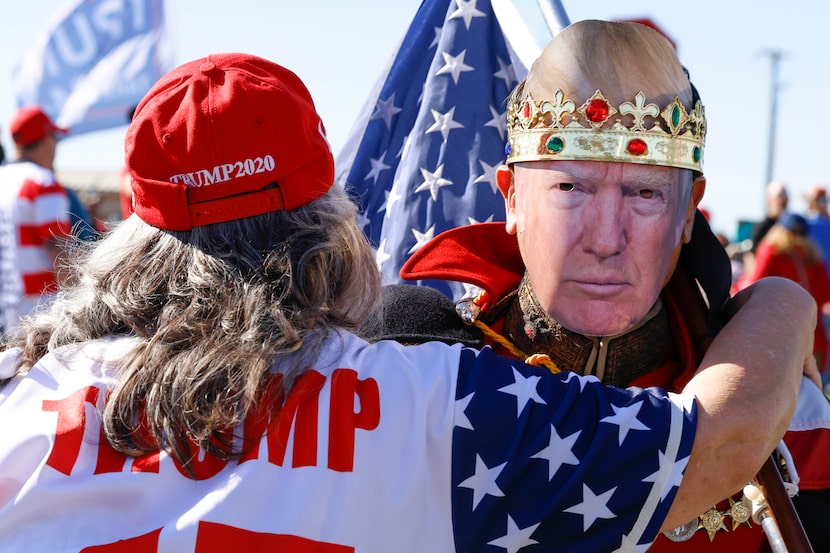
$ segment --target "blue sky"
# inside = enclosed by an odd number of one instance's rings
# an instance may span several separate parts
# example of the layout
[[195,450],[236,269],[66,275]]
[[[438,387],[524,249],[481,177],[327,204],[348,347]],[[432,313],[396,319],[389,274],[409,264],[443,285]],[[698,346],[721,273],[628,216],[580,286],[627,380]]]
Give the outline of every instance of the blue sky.
[[[830,101],[830,36],[825,23],[830,6],[806,0],[793,0],[786,4],[765,0],[750,3],[703,0],[681,3],[662,0],[583,0],[562,0],[569,19],[608,19],[653,18],[673,39],[706,105],[709,131],[704,165],[709,184],[702,204],[712,215],[713,227],[733,237],[738,221],[762,218],[772,95],[770,50],[782,50],[775,156],[773,177],[786,182],[794,211],[804,209],[802,194],[815,183],[830,185],[830,165],[819,130],[827,128],[824,103]],[[168,0],[168,21],[176,65],[212,52],[243,51],[267,57],[293,70],[307,83],[325,122],[334,152],[338,152],[370,91],[402,37],[419,5],[418,0],[303,0]],[[3,145],[11,149],[6,127],[14,109],[10,79],[13,64],[22,57],[52,16],[71,0],[37,0],[36,7],[24,1],[6,4],[0,26],[0,121]],[[56,166],[63,169],[116,169],[122,164],[124,127],[70,138],[60,145]],[[516,0],[516,4],[540,44],[546,40],[544,23],[534,0]]]

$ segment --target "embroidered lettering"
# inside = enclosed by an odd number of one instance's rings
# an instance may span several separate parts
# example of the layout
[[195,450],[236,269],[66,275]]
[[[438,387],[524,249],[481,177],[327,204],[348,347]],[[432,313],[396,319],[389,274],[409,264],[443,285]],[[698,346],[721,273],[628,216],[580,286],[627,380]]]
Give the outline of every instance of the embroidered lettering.
[[276,164],[274,158],[270,154],[263,157],[248,158],[234,162],[217,165],[211,168],[205,168],[187,173],[176,174],[169,177],[168,182],[184,184],[188,186],[197,187],[207,186],[218,183],[226,182],[232,179],[245,177],[260,173],[274,171]]

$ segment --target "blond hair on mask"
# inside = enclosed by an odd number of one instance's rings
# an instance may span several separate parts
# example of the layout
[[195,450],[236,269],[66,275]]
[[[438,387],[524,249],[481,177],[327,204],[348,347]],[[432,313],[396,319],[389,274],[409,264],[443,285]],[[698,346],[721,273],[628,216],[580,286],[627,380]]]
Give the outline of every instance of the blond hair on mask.
[[584,101],[598,89],[614,104],[632,100],[637,92],[643,92],[649,101],[664,105],[677,96],[688,110],[693,107],[691,84],[671,43],[658,32],[642,24],[588,20],[575,23],[562,30],[547,46],[531,68],[521,92],[524,98],[529,92],[537,100],[551,96],[558,88],[575,101]]

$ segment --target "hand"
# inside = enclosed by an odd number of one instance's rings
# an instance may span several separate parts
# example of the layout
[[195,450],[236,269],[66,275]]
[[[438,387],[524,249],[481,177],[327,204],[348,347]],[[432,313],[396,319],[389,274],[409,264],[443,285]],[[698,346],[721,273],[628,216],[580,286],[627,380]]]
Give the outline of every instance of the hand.
[[822,391],[822,379],[818,367],[816,359],[814,355],[810,355],[805,361],[803,369],[803,375],[816,385]]

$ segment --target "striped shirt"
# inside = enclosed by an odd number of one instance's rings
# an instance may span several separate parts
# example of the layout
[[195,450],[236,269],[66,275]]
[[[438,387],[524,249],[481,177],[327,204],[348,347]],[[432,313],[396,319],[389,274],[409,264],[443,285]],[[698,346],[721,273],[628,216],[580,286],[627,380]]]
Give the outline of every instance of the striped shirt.
[[57,287],[52,257],[47,246],[53,238],[69,235],[71,225],[69,215],[69,199],[65,190],[55,179],[53,172],[27,160],[0,167],[0,305],[6,329],[15,326],[19,317],[30,313],[44,294],[54,293]]

